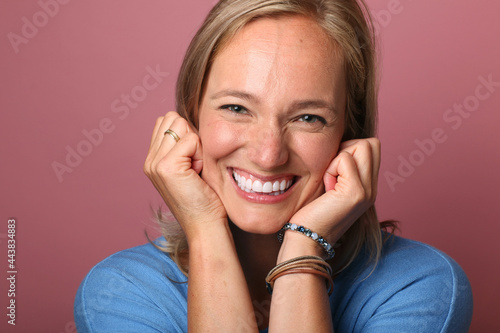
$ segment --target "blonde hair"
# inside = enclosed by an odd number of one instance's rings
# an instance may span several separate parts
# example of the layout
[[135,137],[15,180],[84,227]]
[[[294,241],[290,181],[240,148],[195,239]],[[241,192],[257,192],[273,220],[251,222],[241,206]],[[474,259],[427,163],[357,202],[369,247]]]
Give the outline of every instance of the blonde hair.
[[[176,95],[177,111],[196,127],[198,123],[198,113],[206,78],[212,63],[218,54],[237,32],[250,22],[260,18],[299,15],[309,18],[316,22],[339,47],[343,56],[346,76],[347,96],[344,136],[343,140],[372,137],[376,134],[377,98],[376,55],[373,28],[367,7],[363,0],[221,0],[211,11],[193,39],[187,51],[178,77]],[[379,224],[374,205],[357,220],[341,239],[342,247],[341,255],[337,256],[333,263],[335,273],[339,272],[349,265],[365,245],[375,263],[379,259],[383,242],[380,229],[395,226],[390,222]],[[180,259],[188,253],[187,242],[178,224],[158,213],[157,217],[167,242],[164,251],[170,253],[181,269],[187,273],[189,267]]]

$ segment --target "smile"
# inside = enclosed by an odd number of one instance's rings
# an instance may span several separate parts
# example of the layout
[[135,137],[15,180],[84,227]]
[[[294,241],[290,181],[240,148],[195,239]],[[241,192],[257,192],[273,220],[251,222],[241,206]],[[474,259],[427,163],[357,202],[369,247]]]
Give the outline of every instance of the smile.
[[269,181],[258,179],[253,176],[248,175],[246,177],[233,170],[232,175],[238,187],[242,190],[248,193],[264,194],[269,195],[279,195],[285,193],[293,184],[293,178],[289,177],[286,177]]

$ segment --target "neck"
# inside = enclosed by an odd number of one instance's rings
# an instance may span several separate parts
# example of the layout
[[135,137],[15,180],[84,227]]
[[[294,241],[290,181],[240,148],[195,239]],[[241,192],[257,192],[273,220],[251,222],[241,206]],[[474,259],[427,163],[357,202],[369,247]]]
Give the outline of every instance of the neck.
[[265,278],[270,270],[275,266],[280,247],[280,243],[277,239],[276,234],[264,235],[248,233],[238,228],[232,223],[230,223],[235,245],[243,272],[244,272],[252,301],[257,321],[260,329],[267,327],[268,323],[270,306],[270,297],[265,286]]
[[[231,222],[231,228],[237,253],[248,283],[250,284],[254,281],[248,278],[261,276],[263,280],[267,274],[276,264],[277,256],[280,248],[280,244],[275,234],[265,235],[249,233],[240,229]],[[259,283],[264,280],[256,282]]]

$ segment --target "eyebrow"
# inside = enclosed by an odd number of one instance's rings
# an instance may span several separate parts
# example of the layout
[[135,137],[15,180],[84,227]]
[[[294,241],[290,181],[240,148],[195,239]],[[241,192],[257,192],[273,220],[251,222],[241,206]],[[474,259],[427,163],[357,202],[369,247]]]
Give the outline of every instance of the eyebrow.
[[327,109],[334,114],[337,115],[338,113],[334,106],[331,104],[323,100],[304,100],[302,101],[297,101],[293,103],[292,108],[293,109],[297,109],[301,110],[308,109],[323,109],[321,108]]
[[223,90],[218,92],[211,96],[212,101],[213,100],[228,96],[232,97],[236,97],[242,99],[257,103],[259,102],[258,98],[251,94],[243,91],[235,90]]
[[[289,109],[295,110],[314,109],[326,109],[333,113],[334,115],[338,115],[339,113],[333,105],[324,100],[320,99],[313,99],[309,100],[302,100],[294,101]],[[256,96],[244,91],[227,89],[220,91],[214,94],[210,98],[211,100],[215,100],[220,98],[229,96],[238,98],[252,102],[258,104],[261,102]]]

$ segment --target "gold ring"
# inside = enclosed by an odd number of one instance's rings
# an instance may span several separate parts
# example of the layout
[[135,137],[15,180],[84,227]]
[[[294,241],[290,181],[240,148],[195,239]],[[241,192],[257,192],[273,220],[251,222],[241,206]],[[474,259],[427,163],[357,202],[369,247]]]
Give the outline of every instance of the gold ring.
[[170,129],[169,129],[164,132],[164,135],[169,134],[177,143],[180,139],[180,138],[175,132]]

